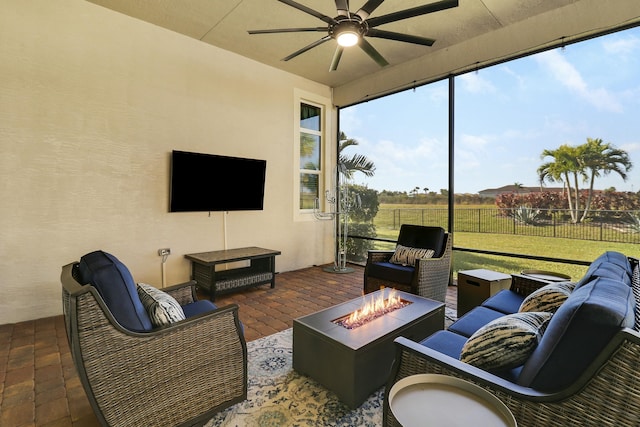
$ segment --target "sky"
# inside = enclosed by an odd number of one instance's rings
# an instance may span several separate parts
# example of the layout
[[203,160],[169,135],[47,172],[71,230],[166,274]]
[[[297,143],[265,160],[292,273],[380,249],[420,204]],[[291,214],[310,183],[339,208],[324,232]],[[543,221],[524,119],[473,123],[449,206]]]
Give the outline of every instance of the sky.
[[[585,143],[588,138],[597,138],[627,152],[633,164],[626,181],[614,173],[596,180],[595,189],[614,188],[619,191],[640,191],[640,28],[616,33],[476,71],[457,77],[455,83],[455,140],[454,193],[477,193],[482,190],[518,183],[526,187],[539,186],[537,167],[552,159],[540,157],[544,149],[554,149],[564,144],[575,146]],[[358,145],[344,150],[345,155],[364,154],[377,165],[375,175],[369,178],[359,173],[354,176],[353,182],[373,189],[410,192],[416,187],[438,192],[448,187],[448,81],[442,81],[343,109],[340,113],[341,132],[358,141]],[[562,187],[561,183],[546,183],[546,187]],[[588,188],[588,183],[580,183],[581,188]]]

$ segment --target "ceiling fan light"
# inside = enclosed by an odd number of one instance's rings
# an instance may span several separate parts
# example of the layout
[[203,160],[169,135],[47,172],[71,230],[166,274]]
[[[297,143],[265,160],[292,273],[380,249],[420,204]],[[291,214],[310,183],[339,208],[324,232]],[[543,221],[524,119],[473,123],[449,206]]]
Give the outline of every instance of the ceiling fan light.
[[342,31],[336,38],[337,42],[340,46],[347,47],[353,46],[357,44],[359,40],[360,36],[357,32],[353,31]]

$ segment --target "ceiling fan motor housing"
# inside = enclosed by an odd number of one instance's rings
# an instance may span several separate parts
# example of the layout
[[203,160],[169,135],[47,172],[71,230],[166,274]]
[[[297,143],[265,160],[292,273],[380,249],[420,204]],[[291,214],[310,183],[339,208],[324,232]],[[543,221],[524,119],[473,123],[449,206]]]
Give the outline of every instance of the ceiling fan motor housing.
[[352,15],[352,17],[340,16],[335,18],[335,23],[328,26],[328,33],[332,38],[337,39],[339,35],[346,32],[350,33],[357,34],[359,38],[364,36],[367,34],[368,28],[366,21],[364,21],[356,15]]

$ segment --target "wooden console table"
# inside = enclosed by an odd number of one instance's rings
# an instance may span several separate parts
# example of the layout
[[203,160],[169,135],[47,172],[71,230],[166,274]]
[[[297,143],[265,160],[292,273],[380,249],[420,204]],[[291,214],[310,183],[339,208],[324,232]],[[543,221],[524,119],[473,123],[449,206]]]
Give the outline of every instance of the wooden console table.
[[[280,251],[255,247],[240,248],[189,254],[184,256],[192,262],[192,269],[191,278],[196,281],[198,286],[208,291],[211,301],[215,300],[216,294],[223,294],[254,286],[270,283],[271,288],[275,288],[275,256],[280,255]],[[249,260],[249,266],[216,271],[216,265]]]

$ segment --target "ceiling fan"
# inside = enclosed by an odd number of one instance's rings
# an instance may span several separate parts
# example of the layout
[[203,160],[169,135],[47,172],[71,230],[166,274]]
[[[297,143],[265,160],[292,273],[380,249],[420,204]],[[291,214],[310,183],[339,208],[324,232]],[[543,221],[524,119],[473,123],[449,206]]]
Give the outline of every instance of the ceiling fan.
[[345,47],[357,45],[378,64],[383,67],[389,64],[384,58],[364,37],[374,37],[428,46],[432,46],[436,40],[419,36],[381,30],[374,28],[381,25],[459,6],[459,0],[441,0],[436,2],[370,18],[375,9],[382,4],[385,0],[368,0],[355,14],[349,11],[349,0],[335,0],[338,15],[334,18],[330,17],[292,0],[277,0],[294,8],[318,18],[326,23],[327,27],[291,28],[256,30],[249,30],[248,34],[266,34],[296,32],[327,32],[324,37],[304,47],[282,59],[284,61],[288,61],[303,53],[332,39],[336,40],[338,44],[330,66],[330,71],[336,71]]

